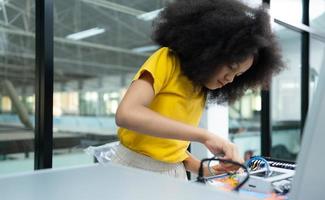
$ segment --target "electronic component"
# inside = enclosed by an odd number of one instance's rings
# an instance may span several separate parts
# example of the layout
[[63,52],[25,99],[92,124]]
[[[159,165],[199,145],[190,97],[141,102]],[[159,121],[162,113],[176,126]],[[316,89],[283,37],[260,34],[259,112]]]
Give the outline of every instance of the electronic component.
[[242,188],[248,190],[257,192],[268,193],[272,192],[283,193],[289,191],[291,183],[291,178],[292,178],[294,174],[294,170],[286,169],[282,168],[270,167],[270,172],[265,169],[250,172],[250,179],[244,184]]
[[[232,188],[237,188],[238,183],[242,183],[240,188],[244,190],[260,193],[271,194],[277,193],[278,194],[284,195],[288,193],[291,187],[292,179],[294,175],[296,166],[295,163],[286,161],[272,159],[259,156],[254,156],[244,164],[250,170],[245,172],[227,173],[208,177],[204,178],[206,179],[210,185],[219,187]],[[208,168],[211,166],[208,164]],[[247,172],[249,173],[249,178]]]

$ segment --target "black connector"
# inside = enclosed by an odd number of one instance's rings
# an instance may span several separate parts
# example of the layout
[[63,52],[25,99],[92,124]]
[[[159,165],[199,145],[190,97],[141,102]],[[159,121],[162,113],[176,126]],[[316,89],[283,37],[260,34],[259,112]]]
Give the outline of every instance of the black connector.
[[249,173],[248,168],[244,165],[240,163],[230,160],[228,160],[220,158],[212,157],[214,158],[208,158],[202,159],[200,165],[198,173],[198,176],[196,182],[203,183],[205,184],[207,180],[208,179],[204,177],[203,170],[203,166],[204,162],[211,161],[217,161],[221,162],[230,163],[234,165],[236,165],[242,168],[243,168],[247,175],[243,181],[236,186],[233,190],[235,191],[239,191],[240,188],[248,181],[249,177]]

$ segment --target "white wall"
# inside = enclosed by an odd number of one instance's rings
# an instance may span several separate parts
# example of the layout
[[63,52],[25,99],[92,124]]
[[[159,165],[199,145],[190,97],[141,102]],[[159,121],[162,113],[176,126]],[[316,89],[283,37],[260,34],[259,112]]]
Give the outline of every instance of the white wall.
[[[211,104],[211,105],[207,106],[207,108],[204,112],[199,126],[206,129],[215,134],[217,134],[224,138],[228,139],[229,131],[228,133],[228,128],[229,120],[228,122],[229,115],[228,110],[228,106],[215,105]],[[200,144],[201,143],[192,142],[191,148],[191,152],[198,158],[200,159],[210,157],[212,157],[212,154],[206,149],[204,145]]]

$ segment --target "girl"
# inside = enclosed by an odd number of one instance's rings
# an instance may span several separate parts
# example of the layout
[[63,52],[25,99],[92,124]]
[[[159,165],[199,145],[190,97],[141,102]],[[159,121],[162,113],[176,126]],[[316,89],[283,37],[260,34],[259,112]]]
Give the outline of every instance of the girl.
[[[118,134],[120,142],[116,149],[116,153],[112,158],[113,162],[160,173],[175,177],[186,179],[186,170],[197,173],[200,162],[186,150],[191,141],[202,142],[213,154],[224,153],[224,158],[243,163],[236,146],[232,143],[207,130],[197,127],[206,102],[227,102],[231,103],[242,96],[247,89],[263,85],[269,80],[272,75],[281,70],[283,66],[277,43],[270,27],[270,19],[264,7],[256,8],[251,8],[236,0],[176,0],[165,7],[154,25],[153,40],[162,47],[151,55],[136,74],[132,82],[118,108],[116,115],[116,122],[119,127]],[[221,173],[225,171],[237,169],[234,165],[219,164],[213,167],[215,173]],[[209,176],[209,171],[205,169],[205,174]]]

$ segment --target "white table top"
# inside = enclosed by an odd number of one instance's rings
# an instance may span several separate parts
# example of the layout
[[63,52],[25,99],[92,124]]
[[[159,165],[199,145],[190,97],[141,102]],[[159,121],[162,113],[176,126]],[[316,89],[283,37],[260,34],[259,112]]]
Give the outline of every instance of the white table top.
[[247,199],[237,193],[222,191],[207,186],[168,177],[149,172],[144,171],[111,164],[107,164],[106,166],[96,165],[85,166],[66,169],[60,169],[42,170],[18,175],[6,176],[0,177],[0,200],[97,200],[129,200],[134,199],[145,200],[149,199],[162,200],[170,200],[179,199],[183,200],[202,199],[235,200]]

